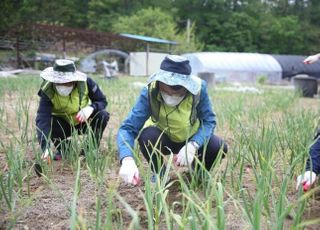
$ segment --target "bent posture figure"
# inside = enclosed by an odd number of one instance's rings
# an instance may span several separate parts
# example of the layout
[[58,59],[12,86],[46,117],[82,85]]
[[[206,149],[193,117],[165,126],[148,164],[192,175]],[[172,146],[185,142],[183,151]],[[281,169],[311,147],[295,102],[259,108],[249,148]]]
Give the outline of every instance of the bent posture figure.
[[48,161],[51,159],[50,140],[55,144],[57,150],[52,159],[61,161],[62,155],[66,153],[62,147],[61,142],[69,137],[75,129],[80,134],[86,133],[89,125],[92,131],[96,146],[98,147],[104,130],[109,119],[109,113],[105,110],[107,103],[105,95],[101,91],[98,85],[90,78],[85,74],[77,70],[73,61],[61,59],[55,61],[54,66],[45,69],[40,75],[44,80],[38,93],[40,100],[36,118],[37,134],[39,143],[43,152],[42,159]]
[[122,124],[118,132],[117,141],[121,166],[119,174],[127,183],[138,184],[140,180],[139,172],[134,160],[132,151],[135,140],[139,134],[138,140],[142,154],[151,165],[154,174],[151,180],[154,180],[156,175],[162,175],[165,167],[163,161],[162,154],[167,155],[171,153],[175,154],[174,161],[177,166],[187,166],[195,167],[195,156],[204,164],[206,170],[210,170],[221,148],[226,153],[228,148],[218,136],[214,135],[214,129],[216,125],[215,113],[212,110],[211,102],[207,93],[207,88],[206,83],[199,78],[191,75],[191,67],[188,60],[181,56],[173,55],[169,55],[161,62],[160,71],[150,76],[147,87],[143,89],[134,107]]

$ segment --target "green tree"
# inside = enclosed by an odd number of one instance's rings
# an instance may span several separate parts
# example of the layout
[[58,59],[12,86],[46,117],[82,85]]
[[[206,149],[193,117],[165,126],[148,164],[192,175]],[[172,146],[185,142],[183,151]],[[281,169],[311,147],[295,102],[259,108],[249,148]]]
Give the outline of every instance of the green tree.
[[120,1],[118,0],[91,0],[89,3],[88,17],[89,25],[89,29],[95,30],[98,31],[110,31],[113,23],[120,15],[119,10],[118,10],[120,6]]
[[319,28],[320,15],[320,1],[318,0],[309,0],[307,9],[309,13],[310,17],[310,23],[318,27],[319,30],[320,26]]
[[171,40],[175,38],[176,33],[175,24],[172,17],[168,14],[162,11],[158,8],[146,8],[148,9],[143,9],[130,16],[123,16],[119,17],[117,21],[113,24],[112,31],[116,33],[129,33],[142,35],[154,37]]
[[148,8],[137,11],[134,15],[121,17],[113,24],[112,31],[116,33],[126,33],[142,35],[154,37],[164,39],[177,41],[180,45],[174,48],[174,52],[186,52],[199,50],[202,45],[197,43],[194,32],[195,25],[191,26],[190,31],[190,38],[188,44],[187,33],[188,32],[184,31],[178,33],[176,29],[176,24],[173,19],[171,15],[162,11],[158,8]]
[[0,12],[1,17],[0,18],[0,31],[6,31],[16,24],[20,22],[18,18],[19,11],[22,5],[22,1],[3,0],[1,3]]
[[184,20],[189,17],[197,26],[195,29],[195,33],[200,42],[204,43],[204,50],[209,51],[256,51],[256,37],[257,19],[260,13],[262,4],[256,0],[214,0],[210,1],[186,0],[176,0],[174,3],[174,8],[177,9],[177,19],[184,23],[179,23],[180,28],[185,28]]
[[24,1],[19,11],[18,15],[20,23],[41,23],[56,24],[65,26],[69,27],[84,28],[87,26],[87,10],[88,0],[57,0],[53,1],[49,0],[27,0],[29,1]]
[[290,54],[299,54],[303,53],[306,45],[304,42],[304,37],[301,26],[298,18],[294,16],[274,17],[272,15],[268,15],[268,18],[267,18],[259,24],[259,51],[267,53]]
[[209,35],[205,49],[211,51],[222,51],[245,52],[252,52],[256,51],[256,39],[257,21],[245,13],[241,12],[242,13],[234,13],[229,15],[231,16],[222,21],[220,18],[215,18],[209,23],[215,23],[211,25],[212,30],[208,31]]
[[179,34],[176,35],[175,41],[177,41],[179,45],[173,47],[173,52],[178,54],[187,53],[191,52],[202,51],[204,47],[204,44],[200,42],[199,41],[195,34],[195,33],[196,26],[194,22],[189,28],[190,30],[188,34],[187,29],[186,30],[182,30]]
[[[320,0],[314,0],[177,0],[165,0],[159,1],[147,0],[56,0],[2,0],[0,10],[1,17],[0,22],[0,31],[4,31],[20,23],[44,23],[61,25],[73,28],[86,28],[99,31],[116,32],[123,32],[139,34],[178,41],[180,45],[176,47],[175,52],[184,51],[189,52],[195,50],[201,50],[201,46],[206,51],[228,51],[251,52],[261,52],[291,54],[308,54],[320,51],[320,44],[318,40],[320,33]],[[192,23],[189,43],[186,29],[188,18]]]

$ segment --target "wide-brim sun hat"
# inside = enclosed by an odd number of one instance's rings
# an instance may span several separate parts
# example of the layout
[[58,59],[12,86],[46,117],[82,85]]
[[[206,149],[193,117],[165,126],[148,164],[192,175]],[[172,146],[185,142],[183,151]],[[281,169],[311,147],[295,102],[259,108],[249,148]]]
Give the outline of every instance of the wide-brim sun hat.
[[176,55],[167,55],[160,65],[160,71],[155,73],[150,76],[148,80],[148,84],[153,82],[158,81],[170,86],[180,85],[187,89],[188,91],[194,95],[198,94],[201,89],[201,79],[196,76],[191,75],[191,67],[189,63],[189,60],[184,57]]
[[85,81],[87,80],[87,76],[84,72],[77,71],[75,65],[73,61],[65,59],[57,59],[55,62],[53,67],[49,67],[43,70],[40,74],[41,77],[46,80],[50,82],[57,83],[65,83],[77,81]]

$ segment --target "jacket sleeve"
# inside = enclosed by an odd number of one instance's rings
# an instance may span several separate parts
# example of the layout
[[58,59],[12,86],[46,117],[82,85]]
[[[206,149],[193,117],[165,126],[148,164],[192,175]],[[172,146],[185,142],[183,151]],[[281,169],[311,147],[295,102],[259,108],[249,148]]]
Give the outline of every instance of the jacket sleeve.
[[210,138],[213,133],[216,126],[216,116],[212,109],[212,105],[209,97],[207,91],[207,87],[206,82],[202,81],[201,91],[199,105],[198,103],[197,110],[197,114],[198,118],[200,121],[200,126],[198,130],[194,136],[189,140],[194,141],[201,146],[199,147],[203,146],[206,141],[209,141]]
[[124,158],[128,156],[134,156],[132,151],[134,147],[134,142],[144,124],[146,120],[150,117],[151,113],[148,100],[148,89],[145,87],[142,91],[135,105],[127,117],[123,122],[120,127],[117,136],[117,143],[119,152],[119,156],[120,162]]
[[306,171],[312,170],[312,171],[318,175],[320,174],[320,137],[318,136],[315,142],[310,148],[309,154],[310,158],[308,158],[306,167]]
[[38,94],[40,97],[39,107],[38,108],[36,118],[36,128],[38,141],[41,147],[42,151],[44,151],[48,147],[50,142],[49,137],[51,129],[51,120],[52,104],[49,98],[40,90]]
[[89,90],[88,95],[91,101],[91,105],[94,109],[95,112],[105,109],[107,105],[106,97],[105,96],[95,81],[88,77],[87,80],[88,92]]

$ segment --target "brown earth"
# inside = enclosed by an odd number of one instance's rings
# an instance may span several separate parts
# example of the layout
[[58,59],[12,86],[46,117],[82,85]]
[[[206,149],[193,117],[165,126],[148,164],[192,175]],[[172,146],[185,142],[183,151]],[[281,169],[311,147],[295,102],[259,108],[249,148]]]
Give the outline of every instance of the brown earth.
[[[53,169],[49,176],[51,182],[46,181],[44,177],[37,177],[32,169],[35,153],[28,149],[26,156],[26,168],[30,169],[30,177],[24,181],[23,193],[23,204],[19,203],[14,212],[16,219],[15,229],[70,229],[70,224],[71,212],[69,211],[74,195],[76,172],[71,169],[70,165],[62,161],[53,163]],[[103,182],[102,191],[96,191],[96,183],[90,176],[88,171],[85,166],[82,166],[80,179],[81,189],[77,203],[77,209],[83,219],[87,221],[83,224],[90,225],[95,223],[96,207],[96,202],[95,198],[97,194],[101,194],[101,200],[102,212],[106,214],[110,201],[106,200],[106,193],[114,190],[136,211],[140,214],[141,229],[147,229],[147,213],[141,193],[145,191],[143,185],[139,186],[133,186],[122,183],[118,176],[119,164],[116,158],[116,152],[108,152],[108,147],[106,141],[101,143],[101,151],[105,154],[112,154],[114,162],[112,168],[107,169],[106,180]],[[249,229],[250,227],[243,215],[238,209],[235,209],[235,204],[228,202],[225,207],[227,229]],[[304,219],[313,219],[320,218],[320,194],[316,194],[310,201],[304,215]],[[122,219],[124,226],[128,226],[131,222],[132,218],[128,212],[123,211],[124,206],[115,196],[111,202],[118,212],[112,213],[112,219]],[[2,203],[0,210],[0,229],[10,228],[9,223],[12,218],[9,213],[5,203]],[[246,166],[244,174],[244,186],[250,191],[255,191],[254,179],[250,166]],[[182,199],[178,182],[169,188],[168,202],[172,204]],[[114,141],[116,131],[120,121],[116,114],[111,114],[111,119],[108,125],[111,131],[112,139]],[[0,150],[0,167],[2,174],[6,170],[5,163],[5,152]],[[288,201],[297,199],[293,181],[288,197]],[[233,139],[231,134],[226,131],[218,130],[222,136],[229,136],[228,143],[230,147],[233,143]],[[5,131],[0,134],[1,142],[5,144],[10,142],[6,136]],[[15,117],[15,112],[9,104],[7,117]],[[286,228],[290,228],[292,221],[292,217],[288,216],[285,224]],[[305,229],[320,229],[320,226],[311,226]],[[103,140],[106,140],[109,134],[105,131]],[[31,104],[33,112],[36,108],[35,104]],[[224,199],[227,200],[230,198],[227,192]],[[117,226],[110,226],[109,224],[108,228],[117,229]],[[179,204],[174,208],[179,213]],[[34,121],[34,112],[33,113],[30,120]],[[16,127],[16,124],[8,124],[8,126]],[[16,132],[17,128],[10,131]],[[31,122],[30,126],[35,125]]]

